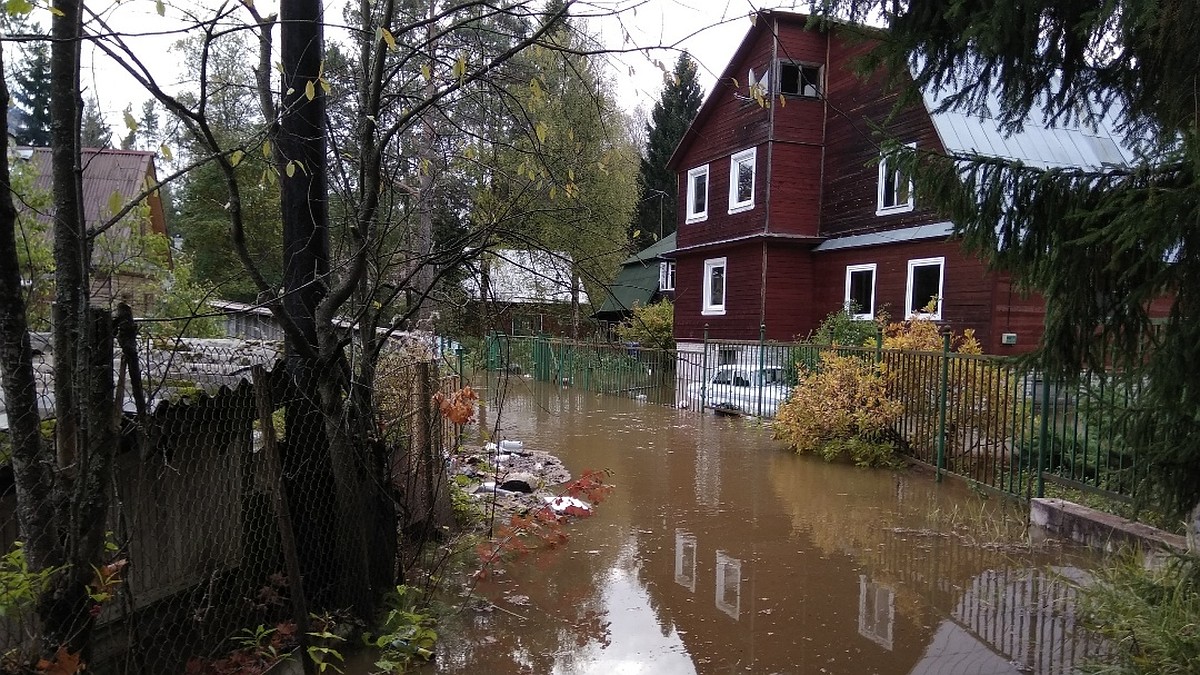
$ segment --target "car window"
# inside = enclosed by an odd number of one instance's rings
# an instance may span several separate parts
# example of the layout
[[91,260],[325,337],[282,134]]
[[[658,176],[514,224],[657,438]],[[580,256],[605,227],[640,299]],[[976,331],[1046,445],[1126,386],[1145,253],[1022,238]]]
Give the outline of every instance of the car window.
[[747,374],[743,372],[738,372],[734,375],[733,382],[734,386],[750,386],[750,381],[747,377]]
[[732,371],[722,370],[723,371],[718,371],[713,380],[713,384],[729,384],[731,381]]

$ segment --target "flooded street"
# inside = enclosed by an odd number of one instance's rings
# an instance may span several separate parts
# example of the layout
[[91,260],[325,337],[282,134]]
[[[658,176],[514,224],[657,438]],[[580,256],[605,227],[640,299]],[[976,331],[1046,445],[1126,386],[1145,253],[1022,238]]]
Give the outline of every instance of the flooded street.
[[1075,632],[1070,587],[1063,578],[1092,563],[1085,553],[1055,548],[1029,553],[1019,527],[1005,527],[1000,499],[983,500],[957,480],[938,485],[925,473],[865,470],[785,453],[758,423],[675,410],[638,401],[596,396],[513,378],[502,408],[493,404],[496,387],[489,389],[488,425],[499,417],[501,436],[557,454],[577,477],[584,469],[610,468],[616,490],[592,518],[573,523],[567,545],[504,566],[506,573],[476,588],[500,609],[463,613],[443,626],[436,662],[423,673],[662,673],[742,673],[953,674],[1068,673],[1091,645]]

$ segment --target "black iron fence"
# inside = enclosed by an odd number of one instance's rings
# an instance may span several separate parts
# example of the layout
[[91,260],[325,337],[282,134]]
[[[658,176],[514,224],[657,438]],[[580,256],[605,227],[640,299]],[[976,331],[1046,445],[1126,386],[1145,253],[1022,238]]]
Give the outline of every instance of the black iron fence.
[[485,362],[488,370],[505,370],[544,382],[698,411],[773,418],[792,393],[802,373],[816,371],[830,354],[856,357],[875,364],[887,383],[888,396],[901,403],[904,411],[894,426],[895,438],[906,454],[943,472],[955,474],[992,488],[1024,497],[1044,496],[1046,481],[1128,500],[1145,474],[1136,452],[1124,442],[1126,429],[1117,410],[1136,400],[1141,382],[1097,371],[1069,381],[1049,379],[1008,359],[943,351],[927,352],[884,349],[880,346],[845,348],[803,343],[706,341],[681,345],[675,350],[649,349],[623,344],[579,342],[559,338],[492,335],[485,342]]

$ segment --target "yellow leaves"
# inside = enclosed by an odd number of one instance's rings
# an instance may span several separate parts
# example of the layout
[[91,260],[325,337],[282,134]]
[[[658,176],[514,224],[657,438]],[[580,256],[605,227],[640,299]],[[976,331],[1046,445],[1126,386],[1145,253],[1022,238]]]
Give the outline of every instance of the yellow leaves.
[[421,72],[422,76],[426,82],[431,82],[433,78],[432,68],[429,63],[424,63],[421,67]]
[[109,196],[107,202],[107,213],[111,216],[119,212],[125,204],[125,197],[118,191],[114,191]]
[[455,79],[461,81],[465,78],[467,67],[466,53],[460,53],[454,65],[452,72]]
[[245,153],[240,149],[233,152],[230,157],[230,162],[233,167],[237,167],[241,162],[245,156]]
[[542,121],[538,121],[534,126],[534,131],[539,143],[545,143],[548,132],[548,125]]
[[129,107],[127,106],[123,114],[124,123],[129,131],[135,132],[138,131],[139,125],[136,119],[132,115]]
[[170,148],[164,143],[159,145],[159,151],[160,153],[166,161],[173,161],[173,153]]
[[305,98],[310,101],[314,100],[316,95],[315,84],[315,80],[308,80],[305,84],[305,89],[304,94]]
[[394,35],[386,27],[380,26],[376,32],[376,40],[380,40],[384,41],[389,51],[397,51],[398,47]]
[[[5,3],[5,11],[9,16],[18,15],[22,15],[29,14],[33,9],[33,3],[28,0],[7,0]],[[61,16],[61,9],[59,13]]]
[[160,17],[165,16],[165,3],[161,0],[155,0],[155,8],[156,12]]
[[261,148],[263,157],[267,159],[272,159],[272,145],[271,140],[267,139],[263,141]]

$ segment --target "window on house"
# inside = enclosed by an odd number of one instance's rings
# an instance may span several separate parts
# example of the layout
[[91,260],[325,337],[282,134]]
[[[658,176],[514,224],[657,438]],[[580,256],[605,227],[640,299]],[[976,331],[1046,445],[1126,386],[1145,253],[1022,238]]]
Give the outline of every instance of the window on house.
[[944,257],[909,260],[908,266],[905,316],[917,315],[934,320],[941,320],[944,298]]
[[867,264],[851,265],[846,268],[844,303],[845,310],[855,319],[862,320],[871,320],[875,317],[873,311],[874,307],[876,264]]
[[659,271],[659,291],[675,291],[676,262],[672,261],[660,262]]
[[719,315],[725,313],[726,279],[726,258],[717,258],[704,261],[704,278],[702,314],[715,314]]
[[729,198],[729,213],[735,213],[751,209],[754,205],[754,193],[756,154],[756,148],[751,148],[731,156]]
[[[899,168],[894,158],[887,155],[881,155],[878,167],[878,182],[877,215],[881,215],[911,211],[914,205],[913,194],[913,186],[910,176]],[[914,148],[915,144],[911,144],[907,147]]]
[[781,62],[779,68],[780,78],[780,93],[789,95],[809,97],[819,97],[821,89],[821,66],[787,62]]
[[690,223],[702,221],[707,218],[708,164],[688,170],[687,203],[686,222]]

